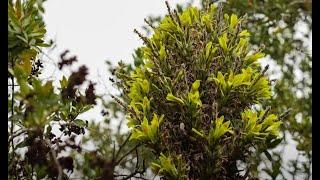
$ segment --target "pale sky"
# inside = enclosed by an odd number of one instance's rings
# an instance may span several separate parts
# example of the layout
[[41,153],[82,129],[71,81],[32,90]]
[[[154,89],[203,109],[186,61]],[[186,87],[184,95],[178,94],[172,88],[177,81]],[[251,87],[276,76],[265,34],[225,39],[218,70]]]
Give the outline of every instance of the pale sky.
[[[60,55],[66,48],[70,50],[69,56],[77,55],[79,61],[74,65],[73,70],[77,69],[80,65],[85,64],[89,69],[89,79],[97,83],[96,90],[97,94],[114,94],[118,92],[113,88],[109,80],[110,75],[107,71],[106,60],[110,60],[114,64],[121,60],[128,63],[133,63],[132,55],[135,49],[143,45],[139,37],[132,31],[136,28],[142,32],[141,26],[145,25],[144,19],[151,15],[163,15],[168,12],[164,0],[117,0],[113,1],[109,0],[49,0],[44,3],[45,10],[44,19],[46,24],[47,34],[47,39],[53,39],[57,46],[51,51],[47,53],[50,58],[44,57],[47,69],[45,69],[41,77],[56,80],[60,80],[62,76],[70,74],[65,70],[63,74],[57,69],[56,65]],[[79,117],[86,119],[99,121],[103,119],[100,113],[101,109],[98,106]],[[168,1],[172,8],[178,3],[181,4],[188,1],[182,0],[170,0]],[[196,0],[193,4],[198,6],[200,1]]]
[[[95,74],[97,70],[102,71],[106,70],[105,61],[106,59],[116,62],[123,59],[126,62],[132,62],[132,54],[134,49],[142,45],[142,42],[135,33],[133,33],[134,28],[140,29],[141,26],[144,25],[144,19],[150,15],[162,15],[167,12],[164,0],[117,0],[113,1],[109,0],[50,0],[45,3],[45,13],[44,17],[47,27],[48,33],[48,37],[54,39],[58,46],[50,55],[56,59],[60,53],[66,49],[70,49],[70,54],[74,54],[78,56],[79,64],[86,64],[90,69],[91,73]],[[182,3],[186,0],[170,0],[169,2],[173,8],[176,3]]]
[[[166,5],[164,0],[106,0],[50,0],[44,3],[45,9],[44,19],[47,27],[47,37],[54,40],[58,47],[48,53],[52,60],[46,58],[49,63],[42,77],[51,77],[56,80],[61,79],[62,73],[59,73],[53,62],[57,63],[59,56],[64,50],[69,49],[70,51],[69,55],[76,55],[78,58],[78,62],[73,69],[75,69],[84,63],[90,70],[89,78],[97,83],[97,92],[104,94],[114,93],[115,89],[111,85],[108,79],[111,77],[107,73],[107,67],[104,61],[109,60],[115,64],[121,59],[125,62],[132,63],[133,61],[132,55],[135,48],[142,46],[142,42],[137,35],[133,32],[134,27],[142,32],[141,26],[144,25],[144,19],[151,15],[164,15],[167,11]],[[101,119],[101,114],[91,111],[90,115],[84,117],[97,119]],[[168,1],[172,8],[178,3],[181,4],[188,1],[183,0],[170,0]],[[193,4],[199,5],[200,0],[196,0]]]

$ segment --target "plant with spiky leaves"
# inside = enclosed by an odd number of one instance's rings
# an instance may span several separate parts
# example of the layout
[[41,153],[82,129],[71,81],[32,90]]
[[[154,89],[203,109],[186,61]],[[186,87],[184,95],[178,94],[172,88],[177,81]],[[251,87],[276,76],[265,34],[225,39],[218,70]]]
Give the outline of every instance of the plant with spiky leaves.
[[[230,15],[222,13],[222,9],[212,5],[202,11],[194,7],[189,7],[181,13],[172,12],[168,6],[169,13],[154,30],[152,37],[148,39],[136,31],[146,45],[140,48],[142,56],[140,64],[128,76],[126,66],[119,66],[114,73],[118,79],[117,84],[123,91],[124,105],[129,126],[132,134],[129,140],[144,144],[158,159],[151,164],[152,170],[167,179],[230,179],[250,177],[255,177],[250,172],[250,159],[254,152],[267,152],[268,147],[273,147],[278,143],[280,120],[277,115],[269,113],[269,109],[264,110],[261,104],[272,97],[270,80],[264,75],[268,67],[261,69],[258,59],[264,56],[261,48],[253,49],[250,45],[249,40],[250,32],[242,27],[245,23],[245,17],[239,18],[234,14]],[[243,174],[238,166],[241,162],[247,165]]]

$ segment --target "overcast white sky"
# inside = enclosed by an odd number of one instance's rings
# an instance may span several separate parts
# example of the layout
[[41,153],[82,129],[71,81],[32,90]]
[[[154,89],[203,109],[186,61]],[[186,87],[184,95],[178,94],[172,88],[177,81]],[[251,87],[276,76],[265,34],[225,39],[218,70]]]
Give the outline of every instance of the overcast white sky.
[[[164,15],[167,11],[166,5],[164,0],[105,0],[49,0],[44,4],[45,8],[44,19],[47,27],[47,39],[53,39],[57,46],[51,51],[47,53],[51,59],[45,58],[49,63],[45,64],[50,68],[45,69],[42,77],[45,78],[49,77],[54,80],[59,80],[63,74],[58,71],[56,65],[60,55],[64,50],[69,49],[70,51],[69,55],[76,55],[78,58],[78,63],[72,68],[75,69],[84,63],[89,69],[89,79],[98,82],[96,87],[98,94],[104,94],[115,93],[115,89],[111,85],[107,71],[107,67],[104,61],[109,60],[115,64],[120,60],[127,62],[133,62],[132,54],[136,48],[142,45],[142,41],[139,38],[133,31],[135,27],[142,32],[141,27],[144,23],[144,19],[151,15]],[[99,120],[103,119],[100,113],[100,108],[96,107],[95,109],[81,116],[81,118]],[[169,4],[174,8],[177,3],[181,4],[188,1],[182,0],[169,0]],[[199,6],[199,0],[195,0],[194,4]],[[64,75],[68,75],[68,71],[64,71]]]
[[[107,72],[106,60],[110,60],[114,64],[120,60],[127,62],[133,62],[132,55],[134,49],[142,45],[142,42],[137,35],[133,32],[134,28],[141,29],[141,26],[144,25],[144,19],[151,15],[164,15],[167,11],[166,5],[164,0],[89,0],[49,0],[44,4],[45,8],[44,18],[47,28],[47,35],[48,39],[53,39],[57,45],[55,49],[47,54],[57,63],[59,56],[66,49],[70,49],[70,55],[76,55],[78,58],[78,62],[74,68],[84,63],[89,69],[90,73],[89,78],[97,82],[97,93],[107,94],[114,91],[109,82]],[[48,68],[44,73],[43,77],[48,77],[52,75],[54,79],[60,79],[62,74],[58,72],[52,61]],[[186,0],[169,0],[169,4],[174,8],[177,3],[181,4],[187,2]],[[100,119],[101,117],[96,111],[89,114],[97,116],[94,119]],[[199,6],[199,0],[195,0],[194,4]]]
[[[121,60],[128,62],[133,62],[132,55],[134,49],[142,45],[142,41],[133,32],[134,28],[140,29],[141,26],[144,25],[144,19],[150,15],[163,15],[167,12],[164,0],[73,0],[49,0],[44,4],[46,11],[44,17],[46,23],[48,38],[54,40],[57,46],[49,55],[56,63],[60,54],[66,49],[70,49],[70,55],[77,55],[78,59],[77,65],[84,64],[89,67],[91,80],[97,81],[98,71],[102,78],[98,90],[99,93],[110,93],[111,89],[108,79],[105,60],[109,60],[115,63]],[[55,78],[60,79],[62,74],[55,71],[53,64],[50,69],[44,73],[44,77],[54,74]],[[85,116],[85,118],[94,119],[101,119],[98,108]],[[185,3],[185,0],[168,0],[173,8],[177,3]],[[294,149],[292,145],[287,155],[293,157],[297,154],[291,151]],[[194,4],[199,6],[199,0],[195,0]]]
[[[48,32],[48,37],[54,39],[57,44],[57,48],[49,55],[56,60],[60,53],[66,49],[70,49],[70,54],[74,54],[78,56],[79,64],[86,64],[90,69],[90,74],[95,75],[97,70],[105,72],[105,60],[110,60],[114,62],[121,60],[128,62],[132,62],[132,54],[134,49],[142,45],[142,41],[133,32],[134,28],[140,28],[144,23],[144,19],[150,15],[162,15],[167,12],[164,0],[112,0],[50,0],[45,3],[45,12],[44,16]],[[170,0],[169,2],[173,7],[177,3],[187,2],[184,0]]]

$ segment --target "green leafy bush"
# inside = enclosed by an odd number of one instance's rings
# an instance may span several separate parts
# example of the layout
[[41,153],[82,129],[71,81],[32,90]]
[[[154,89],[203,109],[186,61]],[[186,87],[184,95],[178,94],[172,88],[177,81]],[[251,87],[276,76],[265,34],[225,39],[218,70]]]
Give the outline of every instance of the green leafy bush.
[[[255,176],[250,171],[250,161],[255,152],[265,152],[271,144],[279,140],[279,128],[281,121],[277,116],[264,109],[262,104],[271,98],[272,94],[270,82],[265,73],[268,67],[261,69],[258,59],[265,56],[261,48],[253,49],[250,45],[249,40],[250,32],[244,28],[246,17],[238,17],[234,14],[223,14],[222,9],[212,5],[204,10],[200,10],[194,7],[189,7],[181,13],[173,12],[169,9],[169,15],[165,16],[150,38],[145,37],[136,31],[146,45],[140,48],[141,60],[140,65],[128,75],[125,66],[120,66],[116,69],[115,74],[119,80],[118,84],[123,90],[123,96],[125,103],[127,120],[132,133],[132,140],[143,144],[151,150],[154,156],[159,158],[151,165],[154,172],[168,179],[230,179]],[[245,173],[237,167],[239,162],[246,163]]]

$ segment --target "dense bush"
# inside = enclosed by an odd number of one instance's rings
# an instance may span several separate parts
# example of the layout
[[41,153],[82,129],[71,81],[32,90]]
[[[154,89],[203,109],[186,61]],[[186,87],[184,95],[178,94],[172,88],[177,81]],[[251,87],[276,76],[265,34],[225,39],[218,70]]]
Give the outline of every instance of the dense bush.
[[[217,9],[214,4],[206,9],[200,10],[191,6],[181,13],[169,11],[169,15],[164,18],[155,29],[151,38],[147,38],[137,32],[145,44],[140,50],[142,55],[140,65],[128,75],[122,65],[116,71],[119,86],[123,89],[128,125],[132,130],[131,140],[139,142],[146,145],[158,159],[150,165],[154,171],[167,179],[192,179],[196,178],[207,179],[229,179],[249,177],[255,177],[249,171],[256,166],[250,163],[250,159],[257,152],[265,152],[269,155],[266,149],[274,146],[280,142],[277,138],[279,134],[280,118],[274,114],[270,114],[262,105],[264,101],[269,99],[272,95],[270,82],[264,74],[267,68],[261,69],[258,59],[264,56],[261,48],[253,49],[248,42],[250,34],[244,27],[245,17],[239,19],[235,14],[229,15],[223,13],[221,8]],[[244,163],[245,169],[239,169],[239,163]]]
[[[255,161],[261,168],[258,173],[260,177],[268,177],[273,179],[280,178],[286,179],[291,178],[309,179],[312,175],[311,167],[312,165],[312,135],[311,131],[312,123],[312,92],[311,88],[312,84],[312,58],[310,45],[312,33],[312,0],[301,1],[297,0],[272,0],[256,1],[246,0],[242,1],[234,0],[202,0],[199,8],[205,8],[210,3],[222,3],[224,12],[230,14],[234,13],[241,16],[246,14],[247,20],[246,28],[254,35],[249,37],[249,42],[254,46],[259,46],[263,43],[267,48],[263,50],[266,56],[265,60],[269,63],[271,68],[266,73],[272,80],[276,80],[272,98],[266,103],[271,106],[270,112],[275,113],[279,113],[288,112],[281,128],[283,136],[283,140],[278,148],[273,149],[270,153],[274,158],[271,164],[267,161],[264,155],[257,155]],[[192,4],[190,0],[176,6],[177,11],[181,12]],[[157,24],[163,17],[159,16],[150,16],[146,19],[153,25]],[[298,156],[292,156],[288,155],[287,151],[298,152]],[[150,27],[144,26],[144,30],[150,35]]]

